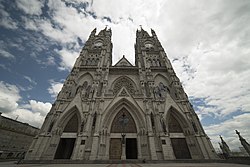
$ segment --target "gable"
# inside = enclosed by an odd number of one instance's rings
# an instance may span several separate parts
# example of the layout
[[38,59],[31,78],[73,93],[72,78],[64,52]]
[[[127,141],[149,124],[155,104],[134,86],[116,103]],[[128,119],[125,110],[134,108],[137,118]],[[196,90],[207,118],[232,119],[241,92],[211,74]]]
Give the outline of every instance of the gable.
[[118,67],[122,66],[120,67],[129,66],[134,66],[125,58],[124,54],[123,57],[114,65],[116,66],[120,66]]

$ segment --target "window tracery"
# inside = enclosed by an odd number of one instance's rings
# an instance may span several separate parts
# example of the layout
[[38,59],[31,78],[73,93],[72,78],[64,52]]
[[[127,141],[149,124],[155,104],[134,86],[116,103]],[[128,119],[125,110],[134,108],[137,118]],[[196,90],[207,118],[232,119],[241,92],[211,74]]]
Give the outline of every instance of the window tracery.
[[99,59],[98,55],[88,55],[90,56],[86,57],[82,64],[82,65],[89,66],[97,66],[98,64],[100,59]]
[[155,54],[148,54],[147,59],[147,63],[148,63],[150,67],[158,67],[162,66],[161,59],[160,61],[159,55]]
[[135,89],[133,84],[128,78],[124,77],[123,77],[119,79],[115,82],[115,83],[113,91],[114,91],[114,94],[117,94],[122,87],[125,87],[128,91],[130,94],[134,94],[135,93]]

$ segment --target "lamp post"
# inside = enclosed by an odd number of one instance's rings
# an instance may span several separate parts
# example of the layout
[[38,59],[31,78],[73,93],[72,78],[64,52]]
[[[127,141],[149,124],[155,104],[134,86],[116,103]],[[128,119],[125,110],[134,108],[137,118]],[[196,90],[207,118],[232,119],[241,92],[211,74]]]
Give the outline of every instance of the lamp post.
[[125,131],[125,127],[127,124],[129,120],[126,116],[125,113],[123,113],[121,118],[119,120],[120,124],[122,128],[122,134],[121,132],[122,140],[122,152],[121,159],[124,160],[126,159],[125,143],[125,135],[126,137]]

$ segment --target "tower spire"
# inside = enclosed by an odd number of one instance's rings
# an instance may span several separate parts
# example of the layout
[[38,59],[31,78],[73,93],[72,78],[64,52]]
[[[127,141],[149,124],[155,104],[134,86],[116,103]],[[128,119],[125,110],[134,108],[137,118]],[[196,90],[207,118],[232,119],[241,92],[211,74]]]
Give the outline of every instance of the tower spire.
[[250,156],[250,144],[241,136],[239,131],[235,130],[237,135],[239,136],[239,139],[242,145]]
[[231,151],[229,147],[225,141],[223,139],[221,135],[219,136],[221,140],[221,143],[219,144],[225,158],[227,158],[231,155]]

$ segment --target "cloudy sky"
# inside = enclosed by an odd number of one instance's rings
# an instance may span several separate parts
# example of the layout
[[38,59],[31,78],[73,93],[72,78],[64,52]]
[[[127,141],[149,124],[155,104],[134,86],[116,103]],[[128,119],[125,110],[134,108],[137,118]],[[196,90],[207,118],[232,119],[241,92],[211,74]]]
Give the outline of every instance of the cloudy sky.
[[250,2],[246,0],[219,0],[211,1],[201,0],[197,1],[175,0],[110,0],[106,1],[102,0],[61,0],[24,0],[8,1],[0,0],[0,111],[4,115],[23,122],[27,122],[33,126],[40,127],[56,96],[60,90],[63,82],[72,67],[74,62],[90,33],[96,26],[99,31],[107,26],[112,28],[113,56],[113,63],[117,62],[124,54],[130,62],[134,64],[134,54],[135,32],[142,25],[148,32],[152,27],[156,32],[172,63],[176,72],[182,83],[207,133],[216,148],[218,148],[219,134],[223,136],[233,150],[241,146],[234,131],[237,128],[250,143],[250,38]]

